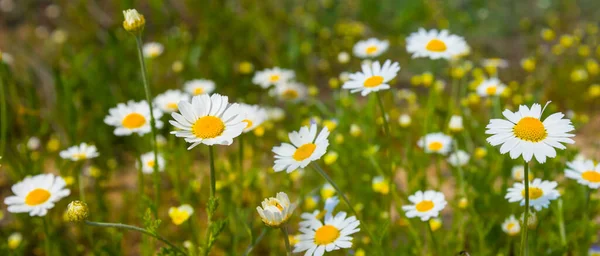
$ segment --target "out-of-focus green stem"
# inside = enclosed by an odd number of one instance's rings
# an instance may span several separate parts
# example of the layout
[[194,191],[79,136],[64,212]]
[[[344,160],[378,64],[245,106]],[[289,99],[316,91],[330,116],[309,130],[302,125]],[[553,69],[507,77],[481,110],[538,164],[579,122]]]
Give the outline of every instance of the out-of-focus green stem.
[[42,217],[43,223],[43,228],[45,236],[45,255],[48,256],[52,255],[51,252],[51,239],[49,227],[49,220],[50,216],[44,216]]
[[388,121],[385,112],[386,114],[385,109],[383,103],[382,96],[381,98],[380,92],[375,92],[376,96],[381,113],[382,119],[383,119],[384,129],[387,136],[390,136],[390,130]]
[[524,175],[525,197],[525,210],[524,215],[522,232],[521,237],[520,251],[520,255],[523,256],[527,255],[528,236],[528,232],[529,204],[530,206],[529,197],[529,163],[525,161],[524,166]]
[[3,63],[0,63],[0,156],[3,156],[4,154],[5,147],[6,143],[7,125],[7,111],[5,91],[5,85],[3,79],[3,71],[4,67],[2,67]]
[[291,244],[290,246],[289,236],[287,228],[288,227],[284,225],[280,228],[282,232],[283,237],[284,235],[284,240],[286,248],[286,252],[288,256],[290,256],[292,255]]
[[214,150],[213,146],[209,146],[210,167],[210,198],[214,198],[216,193],[216,184],[215,171],[214,154]]
[[251,245],[249,245],[244,254],[244,256],[246,256],[250,254],[250,253],[259,242],[261,241],[268,230],[268,229],[265,225],[262,230],[260,234],[256,239]]

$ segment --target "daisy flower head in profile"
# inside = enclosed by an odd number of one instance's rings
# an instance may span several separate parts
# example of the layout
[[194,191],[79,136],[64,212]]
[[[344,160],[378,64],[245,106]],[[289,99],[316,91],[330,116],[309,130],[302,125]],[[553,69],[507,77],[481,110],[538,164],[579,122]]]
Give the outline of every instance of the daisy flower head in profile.
[[186,142],[193,144],[187,149],[189,150],[200,144],[210,145],[231,145],[235,137],[239,136],[247,125],[241,112],[239,104],[235,103],[229,103],[227,96],[223,96],[219,94],[214,94],[210,96],[207,94],[193,96],[191,103],[186,101],[179,101],[178,106],[179,112],[174,112],[170,115],[175,119],[168,122],[179,130],[170,132],[176,136],[184,138]]
[[39,174],[39,175],[28,177],[12,186],[12,190],[15,195],[5,198],[4,202],[8,207],[7,211],[14,213],[19,213],[28,212],[30,216],[45,216],[48,210],[53,208],[58,201],[70,194],[70,189],[65,189],[66,183],[60,176],[56,176],[53,174]]
[[[133,134],[131,133],[136,133],[141,136],[151,131],[151,118],[149,104],[145,101],[136,102],[131,100],[126,103],[119,103],[116,107],[109,110],[109,115],[104,120],[105,123],[115,127],[114,134],[118,136],[125,136]],[[164,113],[158,109],[154,109],[154,114],[156,128],[162,128],[163,123],[160,119]]]
[[245,122],[246,126],[243,132],[246,133],[251,131],[262,124],[268,118],[267,111],[263,108],[257,105],[240,104],[240,108],[243,116],[244,116],[243,122]]
[[571,179],[575,180],[580,184],[588,187],[592,189],[596,189],[600,188],[600,166],[591,160],[575,160],[567,163],[568,168],[565,171],[565,176]]
[[215,87],[215,85],[214,81],[206,79],[193,79],[195,80],[186,81],[183,86],[184,86],[184,91],[192,95],[210,94],[214,91]]
[[389,46],[389,41],[385,40],[380,40],[376,38],[370,38],[366,40],[359,41],[354,45],[353,49],[353,53],[356,57],[361,58],[373,58],[379,56],[387,50]]
[[555,148],[562,149],[567,148],[561,143],[567,143],[572,144],[575,142],[570,138],[576,136],[568,132],[575,130],[569,119],[563,119],[564,115],[560,112],[552,114],[542,121],[541,117],[544,110],[540,104],[533,104],[531,108],[521,105],[518,111],[514,112],[506,109],[502,114],[509,120],[499,119],[492,119],[486,127],[486,134],[493,135],[486,139],[492,146],[496,146],[500,145],[500,154],[508,153],[513,160],[522,155],[524,160],[528,162],[534,157],[540,163],[544,163],[547,157],[553,158],[557,156]]
[[303,252],[306,251],[304,255],[307,256],[320,256],[327,252],[329,252],[345,248],[351,248],[353,238],[351,235],[360,231],[360,222],[355,216],[347,217],[347,212],[340,212],[334,215],[332,214],[325,214],[323,223],[318,219],[312,221],[312,223],[308,226],[300,227],[300,231],[302,234],[298,236],[298,241],[295,245],[293,253]]
[[275,153],[275,159],[273,168],[276,173],[284,170],[289,173],[299,168],[305,168],[308,164],[321,158],[326,152],[329,145],[328,136],[330,134],[329,130],[325,127],[317,134],[317,125],[313,123],[309,126],[304,126],[298,131],[294,131],[288,134],[291,144],[287,143],[283,143],[279,146],[274,147],[271,151]]
[[94,158],[100,155],[97,150],[97,148],[93,145],[89,145],[86,143],[81,143],[80,145],[76,145],[68,148],[69,149],[64,150],[59,153],[60,157],[64,159],[68,159],[72,161],[77,161]]
[[[150,151],[152,152],[148,152],[141,155],[142,168],[142,172],[146,174],[152,174],[154,169],[154,166],[157,164],[154,157],[154,152]],[[164,171],[165,165],[165,160],[160,153],[157,155],[158,169],[160,172]],[[139,168],[139,164],[136,164],[138,167]]]
[[447,204],[447,202],[443,193],[431,190],[423,192],[424,191],[418,191],[414,194],[408,197],[409,201],[414,204],[410,205],[405,205],[401,207],[406,213],[407,218],[419,217],[423,221],[427,221],[431,218],[438,217],[440,211],[444,209]]
[[[536,211],[540,211],[543,208],[547,208],[551,200],[557,199],[560,195],[556,188],[558,183],[554,181],[544,181],[540,179],[536,178],[531,182],[529,182],[529,193],[530,207],[533,207]],[[519,183],[515,183],[512,188],[509,188],[507,193],[505,197],[510,202],[520,202],[521,207],[525,205],[525,186],[524,182]]]
[[480,84],[477,88],[477,92],[481,97],[485,97],[498,96],[502,94],[506,88],[506,84],[505,86],[499,79],[494,77],[494,78],[487,79],[480,83]]
[[455,56],[463,55],[468,50],[468,46],[463,37],[451,34],[446,30],[439,31],[435,29],[427,31],[423,28],[421,28],[416,32],[412,33],[406,40],[406,48],[408,52],[412,54],[412,58],[426,57],[432,59],[451,59]]
[[148,42],[150,43],[145,43],[143,46],[143,56],[146,58],[151,58],[149,59],[155,58],[159,56],[163,53],[164,49],[164,47],[161,43],[155,42]]
[[260,86],[261,88],[265,89],[273,85],[276,85],[282,83],[288,82],[294,79],[295,75],[294,71],[277,67],[263,70],[261,71],[257,71],[254,76],[252,80],[253,83]]
[[170,113],[174,112],[178,110],[178,103],[181,101],[190,101],[191,97],[187,94],[179,90],[168,90],[161,94],[157,95],[154,99],[154,103],[159,109],[165,113]]
[[389,89],[390,87],[389,82],[396,77],[400,69],[399,63],[386,60],[382,66],[378,60],[370,64],[362,64],[362,72],[358,72],[349,75],[349,80],[344,83],[342,89],[349,89],[351,93],[360,92],[362,96],[365,96],[372,92]]
[[453,139],[449,136],[442,133],[430,133],[419,139],[417,145],[421,148],[423,148],[426,153],[435,153],[443,155],[447,154],[451,151],[452,147]]
[[129,9],[123,11],[124,18],[123,25],[126,31],[134,33],[134,32],[138,32],[143,30],[145,23],[145,19],[143,15],[139,13],[136,9]]
[[296,203],[291,203],[287,194],[283,192],[278,192],[275,197],[266,198],[256,209],[262,220],[265,225],[276,228],[287,222],[292,215],[296,207]]
[[466,165],[469,161],[470,159],[470,155],[466,152],[462,150],[458,150],[450,154],[450,155],[447,160],[449,164],[455,167],[462,166]]
[[304,84],[297,82],[291,81],[283,82],[279,84],[275,87],[269,91],[270,95],[275,97],[282,101],[286,101],[297,102],[306,99],[308,92],[308,88]]
[[509,218],[505,219],[505,220],[502,224],[502,230],[510,236],[515,236],[520,233],[520,229],[521,229],[519,221],[516,219],[514,215],[511,215]]

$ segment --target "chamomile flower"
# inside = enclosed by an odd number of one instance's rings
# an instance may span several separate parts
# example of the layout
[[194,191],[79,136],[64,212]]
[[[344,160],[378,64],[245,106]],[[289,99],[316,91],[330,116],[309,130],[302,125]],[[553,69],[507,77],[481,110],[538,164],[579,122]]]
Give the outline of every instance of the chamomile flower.
[[600,188],[600,165],[595,163],[591,160],[575,160],[567,163],[568,168],[565,171],[565,176],[572,179],[576,180],[581,185],[587,186],[592,189],[596,189]]
[[506,110],[502,114],[509,120],[499,119],[492,119],[487,126],[486,134],[493,135],[486,140],[493,146],[501,145],[500,150],[501,154],[509,153],[511,158],[515,159],[522,155],[524,160],[528,163],[534,155],[536,159],[539,163],[544,163],[547,157],[553,158],[557,155],[555,148],[563,149],[567,148],[560,143],[575,143],[571,138],[575,135],[568,133],[575,130],[569,119],[563,119],[564,114],[560,113],[555,113],[547,117],[543,122],[540,120],[543,110],[539,104],[534,104],[530,109],[522,104],[519,109],[516,113]]
[[483,81],[477,88],[477,92],[480,96],[484,97],[493,96],[497,96],[502,94],[506,88],[506,84],[505,86],[499,79],[494,77]]
[[168,213],[168,214],[172,221],[175,225],[179,225],[188,220],[190,216],[194,213],[194,211],[191,205],[188,204],[184,204],[178,207],[170,207]]
[[357,72],[348,76],[350,79],[343,84],[343,89],[349,89],[351,93],[360,92],[362,96],[365,96],[371,92],[375,92],[381,90],[385,90],[390,88],[388,82],[395,78],[400,68],[399,64],[396,62],[392,63],[390,60],[386,60],[382,67],[378,60],[371,64],[362,64],[362,72]]
[[[137,102],[133,101],[129,101],[126,103],[119,103],[117,107],[109,109],[109,115],[104,120],[105,123],[115,127],[114,134],[118,136],[125,136],[133,134],[131,133],[136,133],[141,136],[151,131],[151,122],[150,109],[148,103],[144,101]],[[157,129],[158,128],[162,128],[163,122],[159,120],[163,114],[159,109],[154,109],[154,116]]]
[[292,216],[293,212],[296,207],[296,203],[291,203],[286,193],[280,192],[274,197],[266,198],[256,209],[262,220],[265,225],[272,227],[278,227],[287,222],[290,217]]
[[306,251],[305,256],[320,256],[325,253],[344,248],[351,248],[353,238],[349,236],[360,231],[358,227],[360,223],[355,216],[347,217],[346,212],[340,212],[335,215],[325,216],[324,223],[317,219],[309,226],[300,228],[301,235],[298,236],[298,241],[294,248],[294,253]]
[[[556,188],[558,183],[554,181],[543,181],[540,179],[535,179],[529,183],[529,191],[530,207],[532,207],[539,212],[543,208],[547,208],[551,200],[557,199],[560,195]],[[507,193],[505,197],[510,202],[520,202],[521,207],[525,205],[525,189],[524,182],[519,183],[515,183],[512,188],[509,188]]]
[[187,94],[179,90],[168,90],[163,93],[156,96],[154,100],[154,104],[162,111],[165,113],[170,113],[174,112],[178,110],[178,103],[181,101],[190,101],[191,97]]
[[273,169],[277,172],[285,170],[289,173],[297,169],[306,167],[310,162],[318,160],[326,153],[329,142],[327,138],[329,134],[328,130],[325,126],[317,136],[317,126],[314,122],[310,127],[304,126],[298,131],[294,131],[288,134],[291,144],[287,143],[283,143],[279,146],[274,147],[271,151],[275,153],[275,162]]
[[254,76],[252,80],[253,83],[260,86],[260,87],[265,89],[273,85],[275,85],[288,82],[294,79],[295,75],[294,71],[286,69],[282,69],[278,67],[274,67],[274,68],[262,70],[263,71],[257,71]]
[[373,191],[374,191],[381,194],[388,194],[390,189],[389,182],[382,176],[377,176],[372,179],[372,187]]
[[431,190],[423,192],[418,190],[414,195],[409,196],[408,198],[412,205],[405,205],[401,207],[406,213],[407,218],[419,217],[423,221],[427,221],[431,218],[438,217],[440,211],[444,209],[447,203],[445,197],[443,193]]
[[386,40],[379,40],[375,38],[369,38],[369,39],[357,42],[353,48],[353,53],[356,57],[363,58],[370,58],[377,57],[387,50],[389,46],[389,42]]
[[123,26],[128,32],[132,32],[132,33],[141,31],[144,27],[145,23],[145,19],[143,15],[137,12],[137,10],[133,9],[123,10],[124,17]]
[[[142,168],[142,172],[146,174],[152,174],[156,163],[154,156],[154,152],[151,151],[141,155]],[[158,169],[160,172],[164,171],[165,165],[165,160],[160,153],[157,156],[158,165]]]
[[524,166],[522,165],[517,165],[512,168],[511,173],[513,179],[520,182],[524,180]]
[[148,42],[150,43],[145,43],[142,50],[143,52],[143,56],[147,58],[155,58],[159,56],[163,53],[164,49],[164,46],[161,44],[157,42]]
[[427,57],[431,59],[437,59],[441,58],[446,59],[451,59],[455,56],[459,56],[467,52],[468,46],[463,37],[451,34],[446,30],[439,31],[434,29],[427,31],[421,27],[417,32],[411,34],[406,40],[406,48],[408,52],[412,54],[412,58]]
[[209,94],[213,92],[215,88],[215,84],[214,81],[205,79],[193,79],[195,80],[186,81],[184,84],[184,91],[192,95],[194,95]]
[[459,150],[455,152],[451,153],[447,160],[449,164],[456,167],[459,166],[463,166],[467,164],[469,162],[470,156],[468,153],[462,150]]
[[204,94],[193,97],[191,103],[184,101],[179,102],[178,106],[180,113],[175,112],[170,115],[175,119],[168,122],[180,130],[170,132],[178,137],[183,137],[185,141],[192,144],[188,150],[200,144],[211,145],[231,145],[235,137],[239,136],[247,125],[237,103],[230,104],[227,96],[223,96],[219,94],[214,94],[210,96],[206,94]]
[[303,100],[307,97],[307,93],[308,89],[304,84],[297,82],[289,81],[291,82],[284,82],[279,84],[269,92],[271,96],[274,96],[283,101],[288,101],[295,102]]
[[426,153],[435,153],[444,155],[448,154],[451,150],[453,141],[451,137],[442,133],[430,133],[423,137],[418,140],[417,145],[421,148],[423,148]]
[[21,233],[17,232],[13,233],[8,237],[8,239],[7,244],[9,249],[13,250],[18,248],[20,246],[23,239],[23,237]]
[[449,130],[453,132],[460,132],[464,130],[463,121],[463,120],[462,116],[456,115],[452,115],[454,116],[451,116],[448,126]]
[[502,230],[506,233],[511,236],[514,236],[520,233],[520,229],[521,229],[519,221],[516,219],[514,215],[511,215],[510,217],[505,220],[502,224]]
[[66,184],[63,178],[50,174],[40,174],[35,176],[26,178],[20,182],[12,186],[12,190],[15,195],[5,198],[4,202],[8,207],[8,211],[14,213],[19,213],[28,212],[30,216],[45,216],[48,210],[53,208],[58,201],[70,194],[70,190],[65,188]]
[[251,131],[262,124],[267,118],[267,111],[263,108],[257,105],[240,104],[241,113],[244,117],[243,122],[245,122],[246,126],[244,130],[244,134]]
[[61,158],[66,159],[68,159],[72,161],[77,161],[94,158],[98,156],[97,148],[93,145],[89,145],[86,143],[81,143],[80,145],[76,145],[68,148],[69,149],[64,150],[59,153]]

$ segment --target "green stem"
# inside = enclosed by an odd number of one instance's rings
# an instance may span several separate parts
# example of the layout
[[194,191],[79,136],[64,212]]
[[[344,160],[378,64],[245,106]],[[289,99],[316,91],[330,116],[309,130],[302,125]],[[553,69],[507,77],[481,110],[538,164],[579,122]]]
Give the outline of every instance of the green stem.
[[566,250],[567,246],[566,234],[564,220],[563,206],[563,202],[561,198],[560,197],[557,201],[558,213],[559,228],[559,232],[561,240],[561,244]]
[[287,228],[288,227],[284,225],[280,228],[282,232],[282,234],[284,237],[285,244],[286,248],[286,252],[288,256],[291,256],[292,254],[291,246],[290,245],[289,236]]
[[87,221],[86,219],[85,224],[92,226],[112,228],[125,229],[130,230],[137,231],[146,235],[153,237],[158,240],[168,245],[174,249],[175,250],[184,255],[188,254],[182,250],[181,249],[170,242],[163,237],[159,235],[142,228],[130,225],[119,223],[111,223],[99,222]]
[[585,227],[584,232],[584,236],[585,236],[583,240],[584,244],[584,253],[588,250],[589,246],[589,239],[590,235],[589,234],[590,228],[593,224],[594,223],[590,223],[590,215],[589,210],[591,195],[592,190],[588,187],[586,185],[585,190],[585,197],[584,218]]
[[210,167],[210,198],[214,198],[216,193],[216,183],[215,172],[214,155],[214,151],[213,146],[209,146]]
[[158,155],[158,151],[156,139],[157,132],[156,129],[156,121],[154,116],[153,109],[152,98],[148,82],[143,54],[142,45],[141,32],[135,36],[141,70],[145,92],[146,100],[149,106],[151,121],[152,144],[153,148],[154,158],[154,162],[156,163],[153,168],[153,172],[155,195],[155,205],[154,212],[156,216],[160,203],[160,181]]
[[[6,143],[7,125],[7,111],[5,91],[3,79],[3,67],[0,66],[1,70],[0,71],[0,156],[3,156]],[[1,62],[0,65],[4,65]]]
[[244,158],[244,134],[241,134],[239,137],[239,154],[238,158],[240,175],[240,179],[243,183],[244,179],[244,166],[243,162]]
[[83,170],[79,170],[78,179],[79,195],[82,202],[86,202],[85,195],[84,180],[83,173],[82,175]]
[[520,254],[521,256],[525,256],[527,253],[528,230],[529,206],[529,163],[525,161],[524,166],[524,182],[526,194],[525,192],[525,209],[524,216],[523,225],[522,229],[523,231],[521,235]]
[[380,92],[375,92],[376,96],[381,113],[382,119],[383,119],[385,134],[389,136],[390,134],[390,130],[388,121],[386,117],[384,106],[382,98],[380,94]]
[[268,229],[265,225],[262,230],[260,234],[257,238],[253,243],[249,245],[244,253],[244,256],[246,256],[250,254],[250,253],[259,242],[261,241],[268,230]]
[[42,217],[43,223],[43,228],[45,236],[45,255],[48,256],[52,255],[51,252],[51,239],[49,227],[49,216],[45,216],[47,217]]

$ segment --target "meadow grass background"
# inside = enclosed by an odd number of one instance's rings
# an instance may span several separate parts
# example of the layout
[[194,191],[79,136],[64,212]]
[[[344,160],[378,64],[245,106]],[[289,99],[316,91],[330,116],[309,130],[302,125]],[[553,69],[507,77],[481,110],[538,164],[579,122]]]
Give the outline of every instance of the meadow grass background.
[[[489,100],[466,96],[462,103],[466,131],[456,135],[460,148],[472,154],[479,147],[487,148],[487,156],[472,159],[465,169],[468,207],[459,209],[455,171],[441,159],[424,154],[415,144],[422,135],[425,105],[430,93],[436,94],[431,131],[446,131],[450,86],[471,86],[486,71],[480,64],[482,59],[496,57],[508,60],[510,67],[499,70],[498,77],[508,85],[511,93],[502,97],[498,108],[514,109],[520,104],[553,102],[547,112],[572,111],[577,143],[546,163],[532,165],[533,176],[560,182],[562,209],[557,201],[538,215],[539,223],[530,236],[531,255],[585,255],[590,245],[597,243],[596,221],[582,222],[586,190],[574,181],[562,178],[566,162],[582,151],[587,157],[598,160],[598,96],[590,88],[600,80],[585,63],[600,58],[599,34],[600,2],[591,0],[575,1],[357,1],[310,0],[300,1],[14,1],[12,10],[6,11],[7,0],[0,1],[0,50],[15,57],[11,64],[0,63],[0,76],[6,101],[0,145],[0,198],[11,195],[10,186],[28,175],[50,172],[73,178],[81,170],[85,171],[90,219],[143,225],[146,209],[156,209],[162,222],[157,232],[179,245],[205,233],[208,192],[208,149],[203,145],[188,151],[184,142],[169,134],[173,127],[167,123],[160,133],[168,142],[160,148],[168,163],[161,180],[161,205],[154,205],[151,175],[139,179],[135,166],[137,154],[151,151],[149,136],[117,137],[103,121],[109,109],[121,102],[145,99],[133,37],[122,28],[122,9],[135,8],[146,16],[144,42],[157,41],[165,46],[164,54],[147,62],[153,95],[181,87],[184,81],[203,77],[217,82],[216,92],[229,96],[231,101],[280,107],[285,110],[285,120],[264,123],[264,134],[249,133],[244,136],[244,172],[240,172],[238,140],[228,147],[217,146],[218,218],[230,221],[213,250],[213,255],[241,255],[264,228],[255,209],[263,199],[283,190],[301,203],[289,225],[295,235],[300,213],[314,210],[302,201],[319,194],[324,180],[309,167],[301,174],[273,173],[271,148],[287,141],[287,134],[314,119],[337,120],[338,126],[331,132],[329,152],[337,152],[338,160],[321,164],[360,211],[364,225],[376,230],[376,242],[368,239],[364,230],[355,235],[353,249],[337,251],[331,255],[381,252],[385,255],[424,255],[432,253],[424,223],[417,219],[407,220],[400,208],[407,196],[423,188],[420,181],[426,178],[433,188],[441,188],[450,203],[442,213],[443,227],[435,232],[439,255],[453,255],[464,249],[475,255],[510,255],[519,240],[503,233],[499,224],[511,214],[520,215],[523,208],[504,199],[506,188],[512,186],[511,167],[522,163],[500,154],[485,141],[484,127],[497,113]],[[69,202],[78,198],[76,186],[71,185],[72,194],[50,210],[53,255],[151,255],[160,244],[130,232],[91,228],[65,222],[61,215]],[[398,61],[402,68],[390,89],[382,94],[392,130],[390,136],[383,133],[375,98],[351,94],[341,89],[340,72],[358,72],[361,60],[354,58],[347,64],[338,63],[337,56],[342,51],[350,53],[355,42],[371,37],[390,40],[390,49],[378,59]],[[473,63],[462,78],[455,77],[449,62],[410,58],[405,49],[405,38],[420,27],[446,29],[465,38],[471,47],[471,54],[465,58]],[[44,238],[40,218],[8,213],[3,203],[0,224],[0,255],[42,255]],[[250,62],[254,71],[277,66],[294,70],[299,81],[319,90],[302,103],[279,102],[269,97],[263,89],[251,83],[253,73],[243,68]],[[57,152],[82,141],[97,145],[101,156],[81,165],[60,159]],[[285,249],[280,233],[272,229],[254,249],[253,255],[282,255]],[[189,222],[175,227],[167,215],[168,207],[189,203],[196,210]],[[444,92],[411,84],[411,78],[430,71],[436,80],[446,82]],[[371,179],[383,173],[393,178],[393,193],[383,194],[372,191]],[[21,232],[25,238],[17,250],[8,249],[6,238],[13,232]],[[411,114],[412,126],[402,129],[397,122],[399,114]],[[589,215],[598,216],[598,193],[592,192]],[[562,34],[577,38],[572,45],[560,49]],[[523,70],[521,61],[527,57],[536,61],[534,70]],[[41,147],[33,150],[25,146],[32,136],[40,138]],[[541,35],[542,29],[551,29],[557,37],[547,42]],[[399,89],[408,89],[417,94],[415,98],[403,99]],[[357,137],[349,133],[353,123],[363,130]],[[577,79],[573,73],[581,69],[588,73],[586,79]],[[185,66],[179,73],[171,68],[176,60]],[[60,8],[59,15],[48,14],[50,5]],[[441,164],[442,177],[435,175],[436,162]]]

